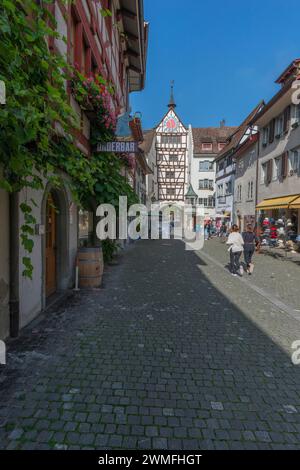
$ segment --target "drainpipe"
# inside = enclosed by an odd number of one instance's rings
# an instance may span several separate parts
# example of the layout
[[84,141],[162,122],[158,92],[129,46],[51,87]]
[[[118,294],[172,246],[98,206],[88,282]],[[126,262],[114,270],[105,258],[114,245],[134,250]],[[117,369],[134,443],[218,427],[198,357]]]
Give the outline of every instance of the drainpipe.
[[260,149],[260,131],[258,131],[258,136],[257,145],[257,151],[256,170],[256,185],[255,204],[255,219],[257,227],[258,230],[258,213],[256,209],[256,207],[258,204],[258,193],[259,183],[258,179],[259,175],[259,167]]
[[9,220],[10,242],[10,247],[9,251],[10,259],[10,330],[10,336],[15,339],[19,333],[20,312],[19,289],[19,193],[11,193],[9,201]]
[[[232,222],[233,224],[237,224],[235,213],[235,187],[236,169],[236,163],[234,155],[234,153],[233,152],[232,161],[233,168],[232,183]],[[239,228],[240,230],[240,227]]]

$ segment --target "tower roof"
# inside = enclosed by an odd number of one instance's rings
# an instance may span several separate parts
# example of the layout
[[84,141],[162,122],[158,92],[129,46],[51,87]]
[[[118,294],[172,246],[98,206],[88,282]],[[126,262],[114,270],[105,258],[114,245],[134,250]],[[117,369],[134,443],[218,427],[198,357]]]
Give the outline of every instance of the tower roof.
[[170,100],[168,106],[170,109],[174,109],[176,106],[176,104],[174,98],[174,91],[173,93],[174,86],[174,82],[172,79],[171,84],[171,89]]
[[192,184],[190,184],[187,192],[185,196],[188,199],[192,198],[196,198],[198,197],[192,186]]

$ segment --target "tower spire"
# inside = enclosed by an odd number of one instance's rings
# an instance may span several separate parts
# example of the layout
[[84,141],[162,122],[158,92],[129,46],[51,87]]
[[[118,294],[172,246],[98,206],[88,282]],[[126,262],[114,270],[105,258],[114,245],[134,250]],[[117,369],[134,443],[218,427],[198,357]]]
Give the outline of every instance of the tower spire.
[[171,83],[171,89],[170,100],[168,106],[171,110],[172,109],[176,107],[176,104],[174,98],[174,91],[173,93],[174,85],[174,80],[172,80]]

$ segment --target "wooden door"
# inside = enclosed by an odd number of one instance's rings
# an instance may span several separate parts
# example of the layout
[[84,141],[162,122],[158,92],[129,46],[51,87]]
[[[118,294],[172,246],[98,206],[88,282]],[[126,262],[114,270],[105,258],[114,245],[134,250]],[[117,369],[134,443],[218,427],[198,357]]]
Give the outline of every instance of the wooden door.
[[56,213],[53,199],[50,193],[47,200],[46,211],[46,297],[48,297],[56,291]]

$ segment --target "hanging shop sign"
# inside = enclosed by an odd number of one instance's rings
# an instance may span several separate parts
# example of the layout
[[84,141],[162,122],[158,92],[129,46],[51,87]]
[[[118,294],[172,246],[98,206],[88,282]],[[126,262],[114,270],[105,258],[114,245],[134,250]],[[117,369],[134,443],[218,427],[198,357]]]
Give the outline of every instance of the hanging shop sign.
[[113,141],[115,142],[109,142],[102,144],[98,144],[97,147],[96,151],[99,152],[105,152],[124,153],[134,153],[138,152],[138,142],[134,141],[123,142],[117,141]]
[[131,135],[131,131],[129,123],[131,122],[130,109],[129,111],[124,113],[118,117],[117,121],[116,134],[119,137],[127,137],[127,136]]

